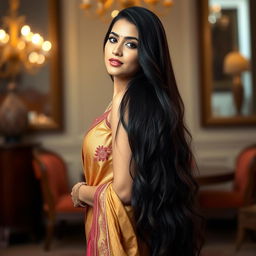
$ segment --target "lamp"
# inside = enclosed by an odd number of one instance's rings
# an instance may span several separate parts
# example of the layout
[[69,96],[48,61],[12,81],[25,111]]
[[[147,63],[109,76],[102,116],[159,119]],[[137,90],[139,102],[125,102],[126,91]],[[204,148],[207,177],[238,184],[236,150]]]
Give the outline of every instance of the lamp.
[[81,0],[81,6],[80,4],[81,9],[83,9],[87,15],[92,16],[90,15],[95,15],[102,19],[103,20],[107,18],[108,17],[112,17],[113,18],[118,14],[119,10],[129,7],[134,6],[143,6],[151,10],[160,14],[169,9],[173,4],[173,0]]
[[16,86],[15,82],[17,77],[22,71],[33,72],[37,70],[44,65],[49,56],[50,51],[52,46],[50,41],[45,41],[41,35],[37,33],[33,33],[28,25],[25,24],[25,16],[18,16],[19,0],[9,0],[9,15],[3,18],[3,25],[0,29],[0,78],[5,79],[9,82],[7,88],[8,93],[1,105],[0,110],[0,133],[5,136],[6,141],[17,141],[21,134],[24,133],[28,126],[28,115],[26,107],[22,101],[17,96],[14,92]]
[[237,114],[241,114],[242,107],[243,103],[244,94],[244,90],[242,82],[241,77],[242,72],[249,70],[250,67],[248,59],[247,59],[237,51],[232,51],[225,56],[224,63],[224,73],[228,74],[232,76],[233,76],[232,86],[233,98],[237,113]]

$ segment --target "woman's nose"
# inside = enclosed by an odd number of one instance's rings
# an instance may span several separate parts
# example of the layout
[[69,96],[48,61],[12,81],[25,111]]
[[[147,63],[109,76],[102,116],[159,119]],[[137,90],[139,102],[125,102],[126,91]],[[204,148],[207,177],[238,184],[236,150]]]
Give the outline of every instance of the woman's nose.
[[117,43],[113,49],[112,53],[115,55],[120,57],[121,55],[122,57],[122,46],[120,42],[118,45]]

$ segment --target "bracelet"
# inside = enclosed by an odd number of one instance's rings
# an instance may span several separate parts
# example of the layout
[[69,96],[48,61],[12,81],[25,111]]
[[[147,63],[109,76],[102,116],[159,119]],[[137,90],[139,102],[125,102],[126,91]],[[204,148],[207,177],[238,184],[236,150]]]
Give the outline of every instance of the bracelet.
[[75,195],[75,203],[77,206],[86,207],[87,204],[84,202],[80,200],[79,199],[79,191],[81,186],[83,185],[87,185],[87,183],[85,182],[80,182],[77,188],[74,193]]

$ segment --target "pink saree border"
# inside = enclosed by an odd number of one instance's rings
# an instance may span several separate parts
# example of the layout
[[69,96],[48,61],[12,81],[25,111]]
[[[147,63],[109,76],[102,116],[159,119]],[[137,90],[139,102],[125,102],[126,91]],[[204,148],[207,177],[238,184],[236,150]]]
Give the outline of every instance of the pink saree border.
[[92,226],[89,235],[87,246],[86,256],[109,256],[111,255],[110,248],[107,223],[105,207],[105,192],[107,188],[110,183],[100,185],[97,189],[94,196],[93,217]]
[[109,127],[107,128],[111,128],[110,124],[107,119],[108,114],[110,113],[111,109],[109,109],[109,110],[105,112],[100,116],[95,119],[92,124],[89,128],[85,134],[85,135],[87,134],[100,123],[104,120],[105,120],[106,124]]

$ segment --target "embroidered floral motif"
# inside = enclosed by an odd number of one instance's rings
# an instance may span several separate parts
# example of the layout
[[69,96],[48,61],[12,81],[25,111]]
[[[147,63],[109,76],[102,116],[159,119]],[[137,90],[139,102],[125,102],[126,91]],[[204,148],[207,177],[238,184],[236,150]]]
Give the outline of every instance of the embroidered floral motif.
[[108,160],[108,158],[112,151],[112,147],[111,146],[107,147],[102,146],[98,146],[96,149],[94,159],[97,161],[104,161]]
[[109,251],[107,241],[106,239],[102,239],[101,243],[100,241],[99,249],[100,255],[107,256],[109,256]]

